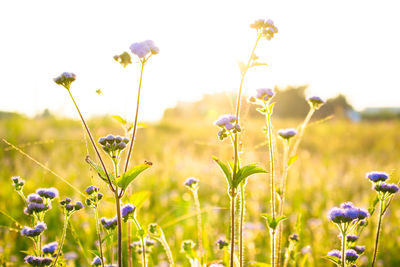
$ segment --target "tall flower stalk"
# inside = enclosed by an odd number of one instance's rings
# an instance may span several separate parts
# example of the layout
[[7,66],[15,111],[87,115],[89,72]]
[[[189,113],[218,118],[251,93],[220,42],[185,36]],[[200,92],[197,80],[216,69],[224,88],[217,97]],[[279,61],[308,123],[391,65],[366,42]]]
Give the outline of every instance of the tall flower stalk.
[[[124,194],[129,184],[144,170],[152,165],[147,163],[135,166],[133,169],[129,170],[128,169],[136,133],[140,99],[140,95],[142,80],[144,65],[152,55],[159,53],[159,49],[155,45],[153,41],[149,40],[137,43],[133,43],[130,47],[132,53],[138,56],[141,64],[141,70],[135,118],[131,139],[131,143],[129,148],[123,173],[119,176],[118,168],[120,160],[120,153],[126,146],[129,141],[128,138],[126,143],[121,137],[114,138],[112,135],[109,139],[103,138],[98,141],[103,146],[103,150],[110,156],[114,164],[114,175],[108,172],[106,167],[85,120],[82,115],[76,102],[72,95],[70,88],[71,84],[76,78],[75,74],[71,73],[64,73],[54,79],[56,83],[66,88],[77,110],[81,120],[88,134],[92,145],[101,164],[101,168],[87,157],[87,161],[98,173],[101,178],[107,183],[114,195],[117,215],[118,255],[118,266],[122,267],[123,263],[122,254],[122,229],[121,206],[120,201]],[[125,52],[122,55],[113,57],[125,67],[132,62],[129,54]],[[132,258],[130,254],[128,262],[131,262]]]
[[375,171],[373,172],[366,173],[366,177],[371,181],[373,185],[373,189],[377,192],[377,201],[379,202],[378,221],[375,239],[374,246],[374,250],[372,262],[370,267],[374,267],[377,259],[378,249],[379,245],[379,241],[382,224],[382,222],[384,215],[388,209],[391,202],[394,196],[399,190],[399,185],[392,183],[387,183],[386,181],[389,177],[388,173]]
[[156,240],[160,242],[162,245],[164,249],[168,259],[169,265],[170,267],[174,267],[175,265],[171,250],[166,240],[164,233],[161,228],[158,224],[153,223],[151,224],[150,224],[148,228],[148,232],[151,238]]

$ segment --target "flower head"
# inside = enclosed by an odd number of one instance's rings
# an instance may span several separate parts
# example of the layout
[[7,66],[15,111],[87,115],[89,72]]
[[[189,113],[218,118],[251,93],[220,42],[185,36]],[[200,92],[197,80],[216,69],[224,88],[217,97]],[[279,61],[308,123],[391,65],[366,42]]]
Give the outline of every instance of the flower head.
[[385,172],[375,171],[371,171],[373,172],[369,172],[366,174],[366,178],[368,178],[371,182],[376,183],[380,181],[384,182],[386,180],[389,178],[389,174],[388,174]]
[[53,199],[59,195],[59,193],[57,189],[53,187],[51,188],[41,188],[36,190],[36,193],[42,197],[50,199]]
[[347,240],[347,241],[352,242],[356,242],[354,241],[358,240],[359,237],[356,235],[348,235],[346,236]]
[[300,239],[299,235],[295,233],[293,233],[293,234],[289,236],[289,240],[298,242]]
[[278,130],[278,134],[282,139],[287,140],[288,140],[293,137],[297,134],[297,130],[292,128],[287,128],[289,129],[282,129]]
[[49,266],[52,262],[53,260],[51,258],[47,257],[38,257],[29,255],[24,258],[25,262],[29,264],[29,265],[36,266]]
[[27,200],[28,202],[37,203],[43,203],[43,198],[39,195],[35,193],[33,193],[27,196]]
[[193,190],[199,189],[198,188],[199,180],[194,177],[190,177],[185,180],[184,184],[188,189]]
[[102,149],[107,153],[113,157],[116,157],[123,150],[124,150],[129,142],[129,139],[126,137],[122,137],[118,135],[116,136],[110,134],[106,137],[102,137],[97,141],[102,145]]
[[35,237],[40,235],[41,234],[47,229],[47,225],[43,222],[38,222],[34,228],[31,228],[27,226],[24,226],[21,231],[21,235],[29,237]]
[[339,259],[341,258],[341,252],[339,250],[335,249],[330,251],[327,253],[327,256],[336,257]]
[[73,213],[83,208],[84,208],[84,206],[82,202],[78,201],[75,204],[71,202],[71,199],[67,197],[65,200],[61,200],[60,203],[64,208],[64,212],[69,216]]
[[224,249],[224,248],[229,246],[229,243],[222,239],[219,239],[216,243],[218,247],[220,250]]
[[322,97],[316,96],[310,96],[312,97],[308,97],[307,100],[311,107],[315,109],[316,110],[320,108],[325,102],[326,101],[321,98]]
[[335,223],[340,223],[343,219],[345,215],[344,212],[344,210],[336,207],[334,207],[328,212],[328,216],[329,220],[333,221]]
[[117,224],[117,218],[116,216],[110,219],[108,219],[104,217],[101,218],[100,221],[103,227],[108,230],[114,230],[116,228]]
[[[97,257],[94,257],[91,263],[92,266],[101,266],[102,262],[102,261],[100,257],[96,256]],[[104,262],[104,259],[103,260]]]
[[357,260],[359,256],[355,250],[353,249],[347,249],[345,252],[346,257],[346,261],[353,262]]
[[124,221],[126,221],[134,216],[135,214],[136,207],[129,203],[125,205],[124,205],[121,210],[122,210],[122,219],[123,217]]
[[365,250],[366,247],[365,246],[355,245],[357,246],[354,246],[351,248],[357,252],[357,254],[362,254]]
[[229,114],[224,114],[226,115],[222,115],[213,123],[217,126],[221,128],[222,129],[218,132],[218,136],[220,140],[222,140],[228,136],[228,133],[234,133],[241,132],[241,128],[238,123],[238,119],[236,116]]
[[61,85],[67,89],[68,91],[70,88],[70,86],[72,82],[76,80],[76,76],[74,73],[64,72],[59,76],[55,78],[54,79],[55,83]]
[[92,185],[90,186],[85,189],[85,193],[89,195],[93,195],[92,194],[99,191],[99,188]]
[[24,179],[23,181],[19,176],[15,176],[11,177],[11,179],[13,181],[13,185],[14,185],[16,191],[21,191],[23,187],[23,186],[25,183]]
[[58,242],[54,241],[56,242],[47,243],[49,244],[44,245],[42,249],[43,253],[48,254],[49,254],[53,255],[56,251],[58,246]]
[[274,24],[274,22],[270,19],[265,20],[263,19],[259,19],[250,25],[250,27],[256,29],[259,35],[260,34],[268,40],[271,40],[274,36],[275,33],[278,33],[278,29]]
[[154,43],[152,40],[145,40],[147,41],[133,43],[130,47],[131,52],[136,55],[141,59],[145,58],[148,54],[158,54],[160,50],[159,49]]
[[332,222],[337,223],[347,223],[355,221],[359,222],[364,219],[370,216],[370,215],[367,210],[360,208],[355,207],[352,202],[346,202],[341,204],[340,208],[335,207],[331,209],[328,213],[328,217]]
[[374,185],[374,190],[376,190],[378,192],[393,194],[397,193],[399,189],[399,186],[397,184],[391,183],[382,182],[382,183]]

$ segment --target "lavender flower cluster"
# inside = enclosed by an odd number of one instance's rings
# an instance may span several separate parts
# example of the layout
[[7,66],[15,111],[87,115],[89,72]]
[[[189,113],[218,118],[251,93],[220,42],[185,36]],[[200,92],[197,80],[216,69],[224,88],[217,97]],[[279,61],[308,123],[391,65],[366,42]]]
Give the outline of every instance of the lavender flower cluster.
[[10,178],[12,179],[10,180],[12,180],[14,184],[13,184],[16,191],[21,191],[25,183],[25,181],[18,176],[14,176]]
[[370,180],[373,184],[373,189],[379,193],[383,194],[382,198],[383,197],[387,197],[398,192],[400,187],[396,184],[392,183],[386,183],[386,181],[389,177],[389,174],[385,173],[386,172],[372,171],[374,172],[369,172],[366,174],[366,178]]
[[88,197],[85,201],[86,205],[90,207],[96,207],[97,203],[103,198],[103,194],[99,192],[99,188],[92,185],[85,189],[85,193],[89,196]]
[[220,140],[222,140],[232,133],[234,133],[241,132],[241,128],[237,121],[239,119],[235,116],[230,114],[226,114],[221,116],[213,123],[217,126],[221,128],[222,129],[218,132],[218,136]]
[[197,190],[198,188],[199,183],[199,179],[197,179],[194,177],[190,177],[185,180],[184,185],[190,190]]
[[146,56],[150,54],[154,55],[159,53],[161,51],[160,50],[154,43],[154,41],[150,40],[145,40],[147,41],[133,43],[130,47],[131,52],[136,55],[141,59],[145,58]]
[[21,231],[21,235],[23,236],[30,237],[35,237],[40,235],[47,229],[47,225],[43,222],[38,222],[34,228],[31,228],[27,226],[24,226]]
[[54,255],[54,254],[56,251],[58,247],[58,242],[54,241],[56,242],[52,242],[47,244],[43,246],[42,251],[45,254]]
[[63,72],[61,75],[55,78],[54,77],[54,82],[57,84],[61,85],[67,89],[68,91],[70,88],[70,86],[72,82],[76,80],[76,75],[73,73],[67,72]]
[[102,217],[100,220],[100,221],[102,225],[106,230],[110,230],[110,231],[115,229],[117,225],[117,216],[114,217],[110,219],[106,218],[107,217]]
[[29,195],[28,196],[26,200],[27,201],[27,205],[24,210],[24,213],[27,215],[31,215],[35,213],[38,213],[46,211],[50,209],[51,209],[51,204],[50,202],[46,203],[44,203],[44,199],[38,194],[37,193],[33,193]]
[[125,222],[129,220],[127,219],[133,218],[135,215],[136,207],[129,203],[127,204],[125,204],[121,209],[122,217]]
[[32,266],[49,266],[52,262],[53,260],[51,258],[47,257],[38,257],[29,255],[24,258],[25,262]]
[[102,146],[102,149],[107,153],[111,154],[115,152],[119,152],[126,148],[127,144],[129,143],[129,139],[127,137],[115,136],[114,136],[110,134],[111,135],[109,135],[105,137],[101,137],[98,141]]
[[308,97],[307,100],[312,109],[318,110],[325,102],[326,101],[321,98],[322,97],[316,96],[310,96],[312,97]]
[[82,202],[78,201],[74,204],[70,198],[66,197],[65,200],[61,200],[60,203],[64,208],[65,213],[69,216],[74,212],[79,210],[83,208],[84,208],[84,206]]
[[335,207],[330,210],[328,214],[328,218],[333,222],[338,224],[343,223],[359,222],[360,221],[370,216],[369,212],[366,209],[360,208],[355,207],[352,202],[345,202],[340,205],[340,208]]
[[251,96],[248,98],[248,102],[258,104],[264,106],[268,103],[275,94],[273,90],[269,88],[260,88],[256,90],[256,94],[255,96]]
[[282,129],[278,130],[278,134],[283,140],[287,140],[287,141],[296,135],[297,135],[297,130],[293,128],[288,128],[286,129]]

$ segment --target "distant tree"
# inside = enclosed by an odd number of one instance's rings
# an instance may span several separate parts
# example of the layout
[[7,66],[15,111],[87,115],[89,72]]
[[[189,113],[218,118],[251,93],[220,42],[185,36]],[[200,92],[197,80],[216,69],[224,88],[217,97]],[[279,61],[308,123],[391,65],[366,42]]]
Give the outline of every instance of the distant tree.
[[335,117],[343,118],[347,118],[348,111],[349,112],[354,110],[352,106],[349,102],[348,102],[346,98],[343,94],[339,94],[339,95],[333,98],[328,99],[326,103],[320,109],[316,114],[315,114],[317,118],[323,118],[331,115],[335,115]]

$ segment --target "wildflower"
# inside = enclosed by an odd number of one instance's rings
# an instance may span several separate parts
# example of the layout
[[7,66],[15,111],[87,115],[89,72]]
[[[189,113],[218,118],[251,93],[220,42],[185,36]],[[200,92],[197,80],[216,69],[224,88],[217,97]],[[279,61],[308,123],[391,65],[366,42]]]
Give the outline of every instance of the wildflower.
[[102,145],[102,149],[112,157],[114,158],[114,157],[118,156],[121,151],[126,148],[127,144],[129,141],[129,139],[125,137],[117,136],[110,135],[101,138],[97,141]]
[[189,177],[189,179],[188,177],[184,183],[185,186],[190,190],[197,190],[198,188],[198,186],[199,180],[194,177]]
[[68,90],[70,90],[70,86],[72,82],[76,80],[76,76],[74,73],[64,72],[59,76],[55,78],[54,79],[55,83],[61,85],[67,89]]
[[35,237],[40,235],[41,234],[47,229],[47,225],[43,222],[38,222],[34,228],[33,229],[27,226],[24,226],[21,231],[21,235],[29,237]]
[[25,183],[24,179],[23,181],[19,176],[15,176],[11,177],[12,182],[13,180],[14,186],[16,191],[21,191],[23,186]]
[[289,129],[282,129],[278,130],[278,134],[282,139],[287,140],[288,140],[297,134],[297,130],[292,128],[287,128]]
[[266,20],[262,19],[259,19],[250,25],[250,27],[256,29],[258,33],[261,33],[261,36],[265,37],[267,40],[271,40],[274,36],[275,33],[278,33],[278,29],[274,24],[274,22],[270,19]]
[[98,192],[99,190],[99,188],[92,185],[90,186],[85,189],[85,193],[89,195],[91,195],[95,192]]
[[298,234],[295,233],[289,236],[289,240],[299,242],[300,240],[300,238]]
[[218,132],[218,136],[220,140],[222,140],[228,136],[228,133],[236,133],[241,131],[241,129],[238,123],[237,122],[238,118],[235,116],[230,114],[226,114],[221,116],[213,123],[217,126],[221,128],[222,129]]
[[335,223],[339,223],[343,220],[345,213],[344,215],[344,210],[336,207],[334,207],[328,212],[328,216],[329,220],[333,221]]
[[359,256],[355,250],[351,249],[347,249],[345,252],[346,257],[346,261],[353,262],[358,259]]
[[389,183],[383,182],[379,184],[375,184],[373,188],[378,192],[393,194],[397,193],[399,189],[398,185],[397,185],[393,183]]
[[57,249],[58,245],[58,242],[54,241],[56,242],[47,243],[49,244],[44,245],[42,249],[43,253],[48,254],[49,254],[53,255]]
[[117,218],[116,216],[110,219],[108,219],[104,217],[101,218],[100,221],[103,227],[108,230],[114,230],[116,228],[117,224]]
[[29,265],[36,266],[47,266],[51,264],[52,263],[52,259],[48,257],[38,257],[29,255],[24,258],[25,262],[29,264]]
[[191,240],[184,240],[182,243],[182,250],[187,253],[190,254],[195,246],[195,243]]
[[308,97],[307,100],[309,102],[310,106],[316,110],[320,108],[325,102],[323,99],[317,96],[310,96],[312,97]]
[[37,203],[43,203],[43,198],[39,195],[35,193],[31,193],[33,194],[28,195],[27,200],[28,202]]
[[36,192],[39,196],[50,199],[53,199],[58,196],[59,193],[57,189],[53,187],[51,188],[41,188],[36,190]]
[[341,258],[341,252],[339,250],[335,249],[330,251],[327,253],[327,256],[335,257],[339,259]]
[[267,101],[273,97],[274,95],[274,91],[272,89],[266,88],[260,88],[256,90],[256,98],[263,101]]
[[342,203],[340,206],[340,208],[345,209],[347,209],[354,208],[354,204],[351,202],[344,202],[346,203]]
[[388,179],[389,177],[388,173],[376,171],[373,171],[371,172],[366,173],[366,178],[367,178],[371,181],[375,183],[382,181],[382,182]]
[[218,247],[220,250],[224,249],[224,248],[229,246],[229,243],[224,240],[220,239],[216,242],[216,243]]
[[84,206],[82,202],[78,201],[77,201],[74,207],[74,208],[76,211],[81,209],[85,207]]
[[39,213],[47,210],[50,209],[51,205],[49,204],[45,205],[44,203],[38,203],[30,202],[32,203],[28,203],[27,207],[24,209],[24,213],[27,215],[32,215],[35,211],[35,213]]
[[129,203],[125,205],[122,208],[122,219],[123,217],[124,221],[126,221],[133,216],[134,216],[134,212],[135,214],[136,207]]
[[[101,266],[102,262],[101,258],[97,256],[94,258],[93,259],[91,263],[92,266]],[[104,262],[104,257],[103,260]]]
[[60,203],[64,208],[64,211],[68,217],[69,216],[73,214],[72,213],[81,209],[85,207],[84,206],[82,202],[78,201],[74,204],[72,203],[70,198],[66,197],[65,200],[61,200]]
[[358,240],[359,237],[356,235],[347,235],[346,237],[347,241],[352,242],[356,242],[354,241]]
[[136,55],[141,59],[145,58],[148,54],[158,54],[159,52],[159,48],[156,46],[152,40],[148,40],[141,42],[133,43],[130,47],[131,52]]
[[350,247],[358,253],[356,254],[362,254],[365,250],[366,247],[364,246],[357,245],[352,247]]
[[226,127],[226,124],[231,124],[237,121],[238,118],[236,116],[229,114],[224,114],[226,115],[222,115],[213,123],[216,125],[222,128]]

